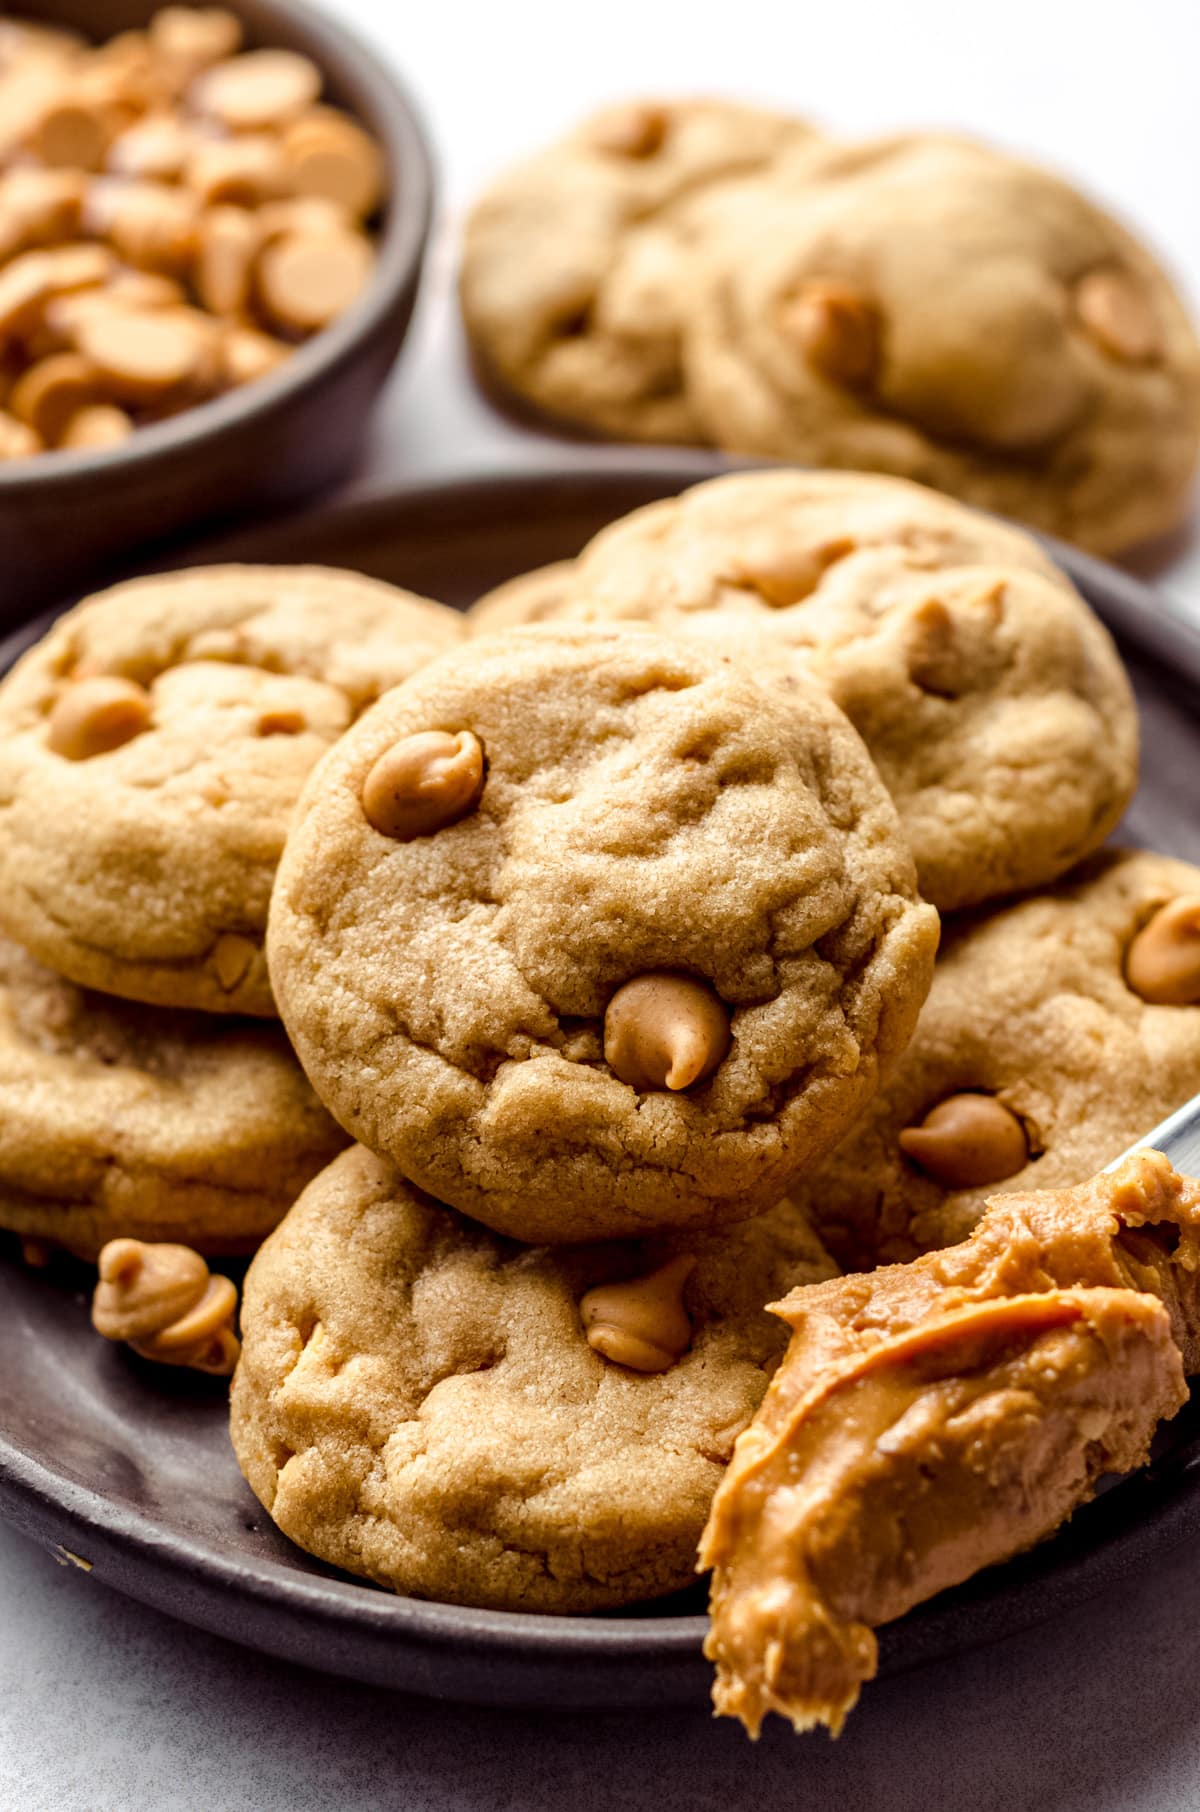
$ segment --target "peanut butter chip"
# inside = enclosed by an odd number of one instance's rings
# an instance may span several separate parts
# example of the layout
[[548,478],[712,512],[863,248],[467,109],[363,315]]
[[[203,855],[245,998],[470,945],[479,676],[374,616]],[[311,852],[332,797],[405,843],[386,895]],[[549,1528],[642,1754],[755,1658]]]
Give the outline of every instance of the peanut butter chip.
[[313,332],[328,324],[352,303],[369,280],[373,264],[372,248],[366,237],[356,231],[335,234],[286,236],[269,245],[261,256],[258,275],[261,299],[270,316],[283,328],[298,332]]
[[60,695],[50,714],[48,737],[50,749],[69,760],[83,760],[115,750],[148,729],[152,711],[147,691],[135,682],[118,676],[96,675],[71,682]]
[[731,1036],[727,1009],[708,984],[690,976],[667,972],[652,972],[634,978],[618,989],[609,1002],[605,1017],[604,1052],[606,1062],[619,1079],[639,1091],[686,1089],[714,1072],[728,1051]]
[[590,1347],[612,1362],[641,1373],[665,1372],[683,1356],[691,1343],[691,1325],[682,1300],[683,1288],[697,1261],[686,1254],[676,1257],[648,1275],[628,1281],[598,1286],[585,1294],[580,1303],[580,1313]]
[[34,148],[47,166],[95,170],[103,163],[109,140],[109,129],[103,113],[99,108],[64,100],[43,115],[34,139]]
[[113,307],[83,318],[77,332],[77,345],[117,394],[135,400],[150,400],[161,393],[183,385],[200,374],[206,349],[204,339],[185,313],[127,311]]
[[877,310],[865,298],[846,285],[834,281],[816,280],[804,285],[783,303],[782,328],[799,343],[811,367],[823,377],[837,384],[864,385],[875,375],[880,349],[880,323]]
[[192,86],[191,99],[195,105],[233,131],[251,131],[281,124],[317,101],[321,86],[321,74],[311,60],[288,50],[257,50],[240,55],[214,66]]
[[377,760],[367,777],[362,794],[363,812],[375,830],[400,842],[437,832],[464,817],[476,807],[484,786],[483,746],[472,732],[419,732],[394,745]]
[[383,173],[382,158],[373,140],[351,120],[334,113],[319,111],[296,122],[284,135],[283,150],[294,195],[329,200],[344,209],[353,218],[364,219],[372,213],[380,200]]
[[258,954],[259,946],[249,938],[236,933],[222,933],[213,945],[212,962],[222,988],[227,992],[232,992],[245,977]]
[[86,359],[75,353],[60,353],[33,364],[14,384],[9,401],[13,413],[36,431],[44,442],[57,442],[70,419],[95,396],[97,378],[95,370]]
[[1022,1121],[995,1097],[980,1093],[966,1092],[949,1096],[932,1109],[920,1125],[902,1130],[898,1138],[901,1151],[932,1179],[948,1189],[975,1188],[1002,1181],[1023,1169],[1030,1157]]
[[638,159],[650,158],[663,148],[669,124],[669,116],[666,108],[647,105],[636,105],[608,113],[593,126],[591,141],[595,149],[607,154]]
[[234,1369],[240,1349],[232,1326],[237,1304],[237,1290],[227,1277],[211,1276],[202,1256],[188,1247],[170,1244],[148,1244],[130,1238],[108,1242],[99,1255],[99,1280],[93,1297],[92,1318],[96,1331],[109,1340],[127,1342],[141,1357],[227,1376]]
[[1126,960],[1126,978],[1131,989],[1149,1003],[1174,1006],[1200,1004],[1200,895],[1182,895],[1161,907],[1135,937],[1129,947]]
[[804,600],[816,590],[826,570],[844,557],[854,552],[855,544],[850,538],[840,537],[814,547],[789,545],[783,541],[751,550],[739,563],[733,575],[735,584],[751,588],[773,607],[786,607]]
[[1089,273],[1079,283],[1075,292],[1076,313],[1085,331],[1101,350],[1109,356],[1126,363],[1146,363],[1161,353],[1161,331],[1150,301],[1139,284],[1127,273],[1116,270],[1098,270]]
[[101,450],[119,445],[133,433],[134,423],[128,414],[115,405],[96,403],[82,408],[70,418],[57,441],[58,447],[63,450]]

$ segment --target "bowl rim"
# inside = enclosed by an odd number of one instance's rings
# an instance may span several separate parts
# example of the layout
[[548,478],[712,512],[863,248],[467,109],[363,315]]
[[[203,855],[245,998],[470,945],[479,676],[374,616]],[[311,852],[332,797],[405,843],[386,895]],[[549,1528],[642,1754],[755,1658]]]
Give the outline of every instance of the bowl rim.
[[[334,322],[297,346],[275,371],[159,422],[142,427],[116,448],[75,451],[55,450],[0,465],[0,510],[36,499],[39,506],[102,481],[133,480],[238,435],[249,419],[284,418],[297,395],[335,379],[384,325],[400,297],[419,277],[432,219],[436,188],[432,139],[420,108],[390,60],[373,50],[359,33],[310,0],[254,0],[254,13],[303,39],[300,49],[330,77],[330,62],[343,63],[368,99],[374,117],[370,128],[383,149],[391,183],[381,229],[375,240],[376,262],[366,289]],[[270,39],[270,24],[257,32],[258,19],[249,21],[254,35]],[[245,19],[241,0],[228,0],[229,8]],[[53,17],[53,3],[44,6],[44,16]]]

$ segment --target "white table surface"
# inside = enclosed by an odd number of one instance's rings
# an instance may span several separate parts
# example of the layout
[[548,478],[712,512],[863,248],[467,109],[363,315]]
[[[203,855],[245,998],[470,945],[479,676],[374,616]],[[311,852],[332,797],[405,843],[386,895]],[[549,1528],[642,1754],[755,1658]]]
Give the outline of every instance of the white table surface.
[[[745,1806],[849,1812],[1196,1812],[1200,1805],[1200,1563],[1185,1549],[1079,1612],[974,1654],[871,1688],[839,1744],[774,1730],[753,1750],[736,1729],[695,1713],[532,1715],[435,1705],[329,1680],[259,1658],[145,1610],[0,1528],[0,1812],[383,1812],[553,1812],[627,1807],[682,1812]],[[548,137],[591,103],[633,92],[708,90],[790,104],[833,126],[860,132],[922,123],[971,128],[1058,165],[1139,223],[1199,298],[1200,10],[1195,0],[1008,0],[991,8],[960,0],[843,0],[836,6],[743,0],[731,8],[618,0],[583,9],[531,0],[398,7],[389,0],[339,0],[338,10],[402,65],[431,125],[441,158],[443,215],[417,324],[368,450],[367,469],[430,475],[579,455],[499,423],[469,391],[447,299],[455,216],[490,169]],[[1200,609],[1200,550],[1185,547],[1163,579],[1178,601]]]

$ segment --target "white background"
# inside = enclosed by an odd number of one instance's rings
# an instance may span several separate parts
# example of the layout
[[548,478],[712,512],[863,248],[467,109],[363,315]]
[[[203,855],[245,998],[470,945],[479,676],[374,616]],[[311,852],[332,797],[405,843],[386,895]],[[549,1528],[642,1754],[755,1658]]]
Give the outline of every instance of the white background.
[[[700,1713],[545,1718],[426,1705],[280,1668],[141,1609],[0,1530],[0,1812],[310,1812],[426,1811],[609,1812],[615,1806],[682,1812],[734,1807],[862,1812],[1190,1812],[1200,1809],[1200,1561],[1183,1550],[1094,1605],[974,1656],[873,1688],[839,1746],[776,1731],[756,1750]],[[835,129],[866,131],[921,124],[973,129],[1060,167],[1141,226],[1197,297],[1200,293],[1200,2],[1092,0],[879,0],[736,0],[724,7],[615,0],[399,5],[389,0],[342,0],[337,9],[405,70],[437,140],[446,213],[416,329],[373,441],[372,462],[418,474],[545,456],[548,444],[500,426],[468,392],[448,303],[454,217],[492,168],[549,137],[592,103],[634,92],[711,91],[790,105]],[[1200,561],[1191,554],[1168,577],[1179,596],[1200,601]]]

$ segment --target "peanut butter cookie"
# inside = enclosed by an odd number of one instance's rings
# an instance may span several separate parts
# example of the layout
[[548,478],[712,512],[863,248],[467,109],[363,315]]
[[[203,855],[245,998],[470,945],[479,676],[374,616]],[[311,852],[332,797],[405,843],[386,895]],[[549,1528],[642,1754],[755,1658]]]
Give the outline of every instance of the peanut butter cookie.
[[685,100],[668,103],[630,103],[601,112],[557,144],[503,176],[476,205],[467,224],[461,275],[461,302],[468,335],[485,377],[538,409],[573,423],[628,439],[687,442],[703,436],[681,382],[679,331],[688,243],[686,211],[700,192],[768,165],[784,151],[811,140],[812,129],[786,116],[717,101]]
[[[311,1553],[405,1594],[487,1607],[566,1612],[609,1607],[671,1593],[694,1580],[696,1542],[735,1439],[758,1406],[784,1344],[784,1329],[761,1306],[773,1292],[834,1274],[805,1220],[786,1203],[718,1237],[554,1249],[522,1247],[489,1233],[403,1183],[386,1163],[355,1147],[313,1183],[255,1260],[246,1281],[242,1312],[243,1352],[231,1397],[233,1446],[250,1484],[284,1533]],[[586,1328],[589,1298],[618,1317],[630,1280],[669,1270],[675,1273],[674,1298],[645,1329],[666,1328],[670,1348],[653,1371],[608,1358]]]
[[273,1012],[262,945],[270,889],[292,809],[312,765],[367,704],[464,634],[457,612],[361,576],[322,568],[210,567],[132,581],[92,598],[61,619],[0,685],[0,926],[56,971],[85,986],[158,1004],[269,1015]]
[[815,685],[785,701],[726,659],[636,628],[544,626],[477,640],[392,691],[329,753],[305,790],[280,868],[269,924],[270,972],[282,1015],[315,1088],[346,1129],[440,1199],[511,1236],[538,1241],[585,1240],[745,1218],[777,1199],[792,1172],[834,1143],[905,1043],[929,981],[937,915],[916,898],[914,872],[890,802],[855,732]]
[[708,208],[682,317],[684,389],[705,437],[728,449],[824,465],[873,469],[915,479],[1109,555],[1175,527],[1187,510],[1200,437],[1200,348],[1187,313],[1161,265],[1129,233],[1062,179],[983,145],[949,137],[910,135],[845,146],[811,147],[739,195],[737,207]]
[[553,617],[639,618],[711,642],[786,686],[797,669],[818,679],[860,732],[897,806],[926,898],[947,911],[1052,881],[1105,840],[1129,802],[1137,779],[1137,718],[1129,683],[1109,635],[1061,572],[1027,534],[911,483],[863,474],[762,472],[720,478],[633,513],[600,533],[557,586]]
[[45,970],[17,946],[0,937],[0,1228],[92,1260],[111,1238],[180,1241],[209,1254],[251,1251],[346,1140],[313,1095],[279,1028],[197,1014],[169,1013],[83,991]]
[[993,913],[946,926],[932,989],[912,1041],[891,1079],[835,1153],[807,1171],[795,1190],[839,1261],[857,1270],[956,1243],[970,1234],[990,1197],[1009,1190],[1054,1189],[1079,1183],[1115,1158],[1200,1089],[1200,868],[1151,853],[1104,853],[1056,888]]

